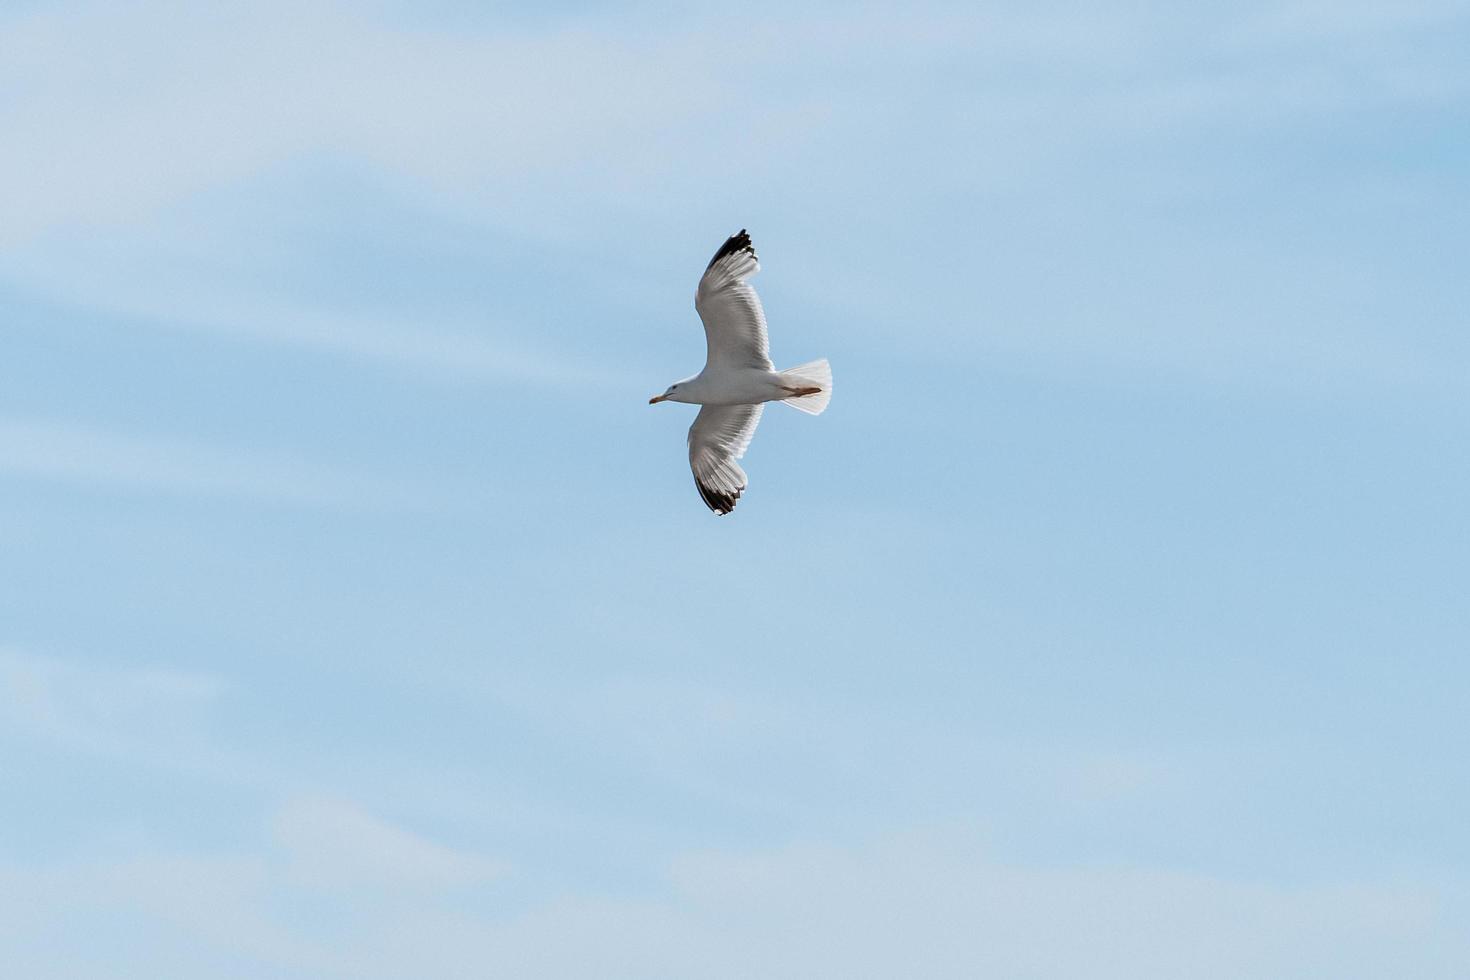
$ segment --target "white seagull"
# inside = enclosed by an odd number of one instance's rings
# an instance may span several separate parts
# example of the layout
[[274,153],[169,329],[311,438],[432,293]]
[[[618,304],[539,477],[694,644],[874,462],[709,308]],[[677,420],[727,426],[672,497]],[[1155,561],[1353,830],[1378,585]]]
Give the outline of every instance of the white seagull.
[[820,359],[777,373],[769,356],[767,327],[760,301],[749,280],[760,268],[748,233],[743,229],[719,247],[700,280],[694,302],[705,329],[707,344],[707,363],[699,374],[671,385],[664,393],[650,399],[649,404],[670,401],[703,405],[688,433],[689,461],[699,493],[708,507],[718,515],[730,514],[747,485],[747,476],[737,462],[744,454],[758,425],[765,402],[779,400],[813,416],[823,413],[831,399],[832,377],[827,359]]

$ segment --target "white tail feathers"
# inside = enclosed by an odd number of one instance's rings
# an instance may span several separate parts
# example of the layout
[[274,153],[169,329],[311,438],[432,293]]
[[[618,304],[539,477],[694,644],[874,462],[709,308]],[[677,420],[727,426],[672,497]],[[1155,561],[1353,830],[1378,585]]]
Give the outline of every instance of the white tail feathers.
[[819,388],[817,392],[783,399],[784,403],[808,414],[819,415],[826,409],[830,401],[832,386],[832,375],[829,363],[826,359],[820,359],[779,372],[784,382],[795,388]]

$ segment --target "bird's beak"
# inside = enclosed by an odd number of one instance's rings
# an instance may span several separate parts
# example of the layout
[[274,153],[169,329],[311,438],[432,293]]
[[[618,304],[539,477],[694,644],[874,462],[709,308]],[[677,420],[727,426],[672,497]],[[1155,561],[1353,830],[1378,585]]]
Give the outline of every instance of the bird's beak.
[[650,398],[649,403],[650,405],[664,401],[668,398],[668,394],[662,394]]

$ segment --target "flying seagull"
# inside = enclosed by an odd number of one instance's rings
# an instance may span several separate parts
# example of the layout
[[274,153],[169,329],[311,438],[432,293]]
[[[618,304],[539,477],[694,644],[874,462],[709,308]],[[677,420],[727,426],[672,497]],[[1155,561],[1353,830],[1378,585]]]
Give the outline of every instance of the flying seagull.
[[743,229],[719,247],[699,281],[694,303],[704,326],[707,343],[707,361],[700,374],[673,384],[662,394],[650,399],[649,404],[670,401],[702,405],[688,434],[689,461],[700,496],[716,515],[730,514],[747,485],[747,476],[737,462],[744,454],[758,425],[765,401],[781,401],[811,415],[822,414],[831,399],[832,377],[829,363],[823,358],[777,373],[769,356],[767,326],[760,301],[749,280],[760,268],[748,233]]

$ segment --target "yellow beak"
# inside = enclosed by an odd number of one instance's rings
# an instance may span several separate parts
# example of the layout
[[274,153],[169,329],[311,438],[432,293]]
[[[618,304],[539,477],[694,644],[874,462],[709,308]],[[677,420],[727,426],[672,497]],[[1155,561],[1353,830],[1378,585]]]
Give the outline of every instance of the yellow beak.
[[664,401],[669,397],[666,393],[650,398],[649,403],[650,405]]

